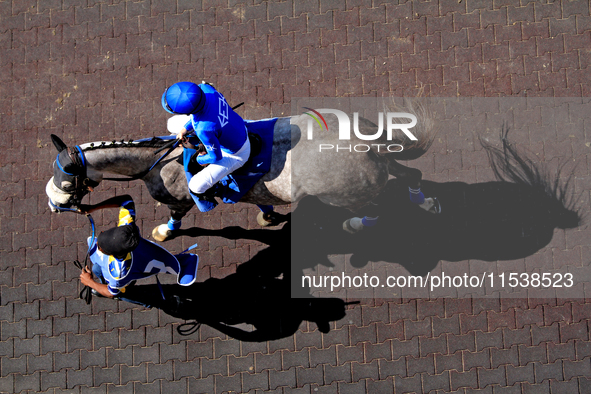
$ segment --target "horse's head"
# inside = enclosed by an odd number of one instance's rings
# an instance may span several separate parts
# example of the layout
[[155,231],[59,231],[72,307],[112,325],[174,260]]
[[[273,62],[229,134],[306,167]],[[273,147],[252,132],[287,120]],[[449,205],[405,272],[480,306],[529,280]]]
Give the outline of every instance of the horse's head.
[[54,213],[73,206],[77,206],[85,195],[91,191],[98,183],[88,177],[86,162],[82,150],[77,146],[73,148],[68,148],[60,138],[52,134],[51,139],[58,152],[56,159],[53,164],[54,174],[46,186],[46,194],[48,195],[50,208]]

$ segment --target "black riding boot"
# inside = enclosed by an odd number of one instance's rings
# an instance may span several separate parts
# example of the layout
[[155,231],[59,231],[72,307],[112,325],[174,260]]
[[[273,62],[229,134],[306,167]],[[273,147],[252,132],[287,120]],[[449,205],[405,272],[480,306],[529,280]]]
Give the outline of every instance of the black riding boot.
[[195,193],[191,191],[190,191],[193,195],[197,196],[199,199],[208,201],[212,203],[217,204],[214,197],[216,196],[218,189],[218,185],[220,184],[215,184],[206,191],[207,192],[201,193]]

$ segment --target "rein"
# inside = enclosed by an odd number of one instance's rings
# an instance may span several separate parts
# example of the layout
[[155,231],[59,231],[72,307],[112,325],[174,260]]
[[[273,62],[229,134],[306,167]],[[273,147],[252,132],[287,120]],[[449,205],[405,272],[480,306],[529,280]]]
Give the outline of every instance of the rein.
[[169,148],[166,152],[151,165],[148,169],[143,171],[136,175],[129,177],[103,177],[102,180],[121,181],[128,181],[140,179],[147,175],[157,165],[177,147],[181,141],[179,140],[175,140],[168,143],[162,147],[156,150],[154,154],[158,153],[164,149]]
[[[86,214],[87,219],[88,218],[91,225],[91,234],[92,238],[85,256],[83,263],[78,260],[73,261],[74,265],[81,270],[88,266],[88,260],[92,246],[94,243],[96,236],[96,230],[94,220],[90,214]],[[79,294],[79,298],[84,299],[86,304],[90,304],[92,298],[92,294],[91,290],[88,286],[84,286],[84,287]],[[49,202],[51,206],[59,211],[66,211],[77,212],[76,209],[70,208],[59,207],[50,200]]]

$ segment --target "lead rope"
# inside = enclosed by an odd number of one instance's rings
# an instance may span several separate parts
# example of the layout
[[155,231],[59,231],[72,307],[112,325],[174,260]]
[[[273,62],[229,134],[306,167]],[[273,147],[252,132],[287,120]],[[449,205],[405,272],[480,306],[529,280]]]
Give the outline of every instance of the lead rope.
[[195,321],[184,323],[178,326],[177,328],[177,332],[182,336],[187,336],[192,334],[199,330],[201,326],[201,323],[195,320]]
[[[72,261],[75,266],[81,270],[88,266],[88,261],[91,249],[96,237],[95,236],[96,233],[94,220],[90,214],[86,214],[86,216],[89,220],[91,225],[91,241],[87,250],[84,260],[83,264],[78,260]],[[92,299],[92,292],[90,287],[84,286],[79,294],[79,298],[85,300],[86,304],[90,304]],[[60,211],[66,211],[77,212],[76,209],[70,208],[58,207],[50,200],[49,202],[52,207]]]

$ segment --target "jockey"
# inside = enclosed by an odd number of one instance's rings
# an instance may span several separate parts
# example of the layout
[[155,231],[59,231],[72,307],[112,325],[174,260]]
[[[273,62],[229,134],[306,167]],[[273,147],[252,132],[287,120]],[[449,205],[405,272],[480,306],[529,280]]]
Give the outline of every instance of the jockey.
[[[175,256],[160,246],[142,238],[135,222],[135,207],[132,198],[128,195],[108,199],[96,205],[80,205],[77,212],[82,214],[86,214],[100,209],[120,207],[118,226],[101,233],[91,245],[89,237],[89,257],[93,264],[92,272],[85,266],[80,275],[81,282],[92,289],[93,294],[110,298],[116,298],[137,303],[125,298],[124,294],[127,287],[136,281],[162,272],[177,275],[177,283],[184,286],[192,285],[196,279],[198,264],[198,256],[193,254],[180,254]],[[98,279],[98,283],[94,280],[93,275]]]
[[[189,189],[195,195],[209,199],[211,195],[204,195],[208,190],[223,178],[245,164],[250,156],[250,144],[247,131],[243,119],[230,108],[223,95],[218,92],[213,86],[204,83],[199,85],[189,82],[178,82],[171,86],[163,93],[161,102],[164,109],[171,114],[189,115],[189,120],[176,137],[185,141],[187,135],[194,131],[195,137],[189,138],[189,142],[196,146],[200,140],[207,152],[198,154],[196,162],[205,168],[192,177],[189,183]],[[185,169],[188,161],[185,156]]]

